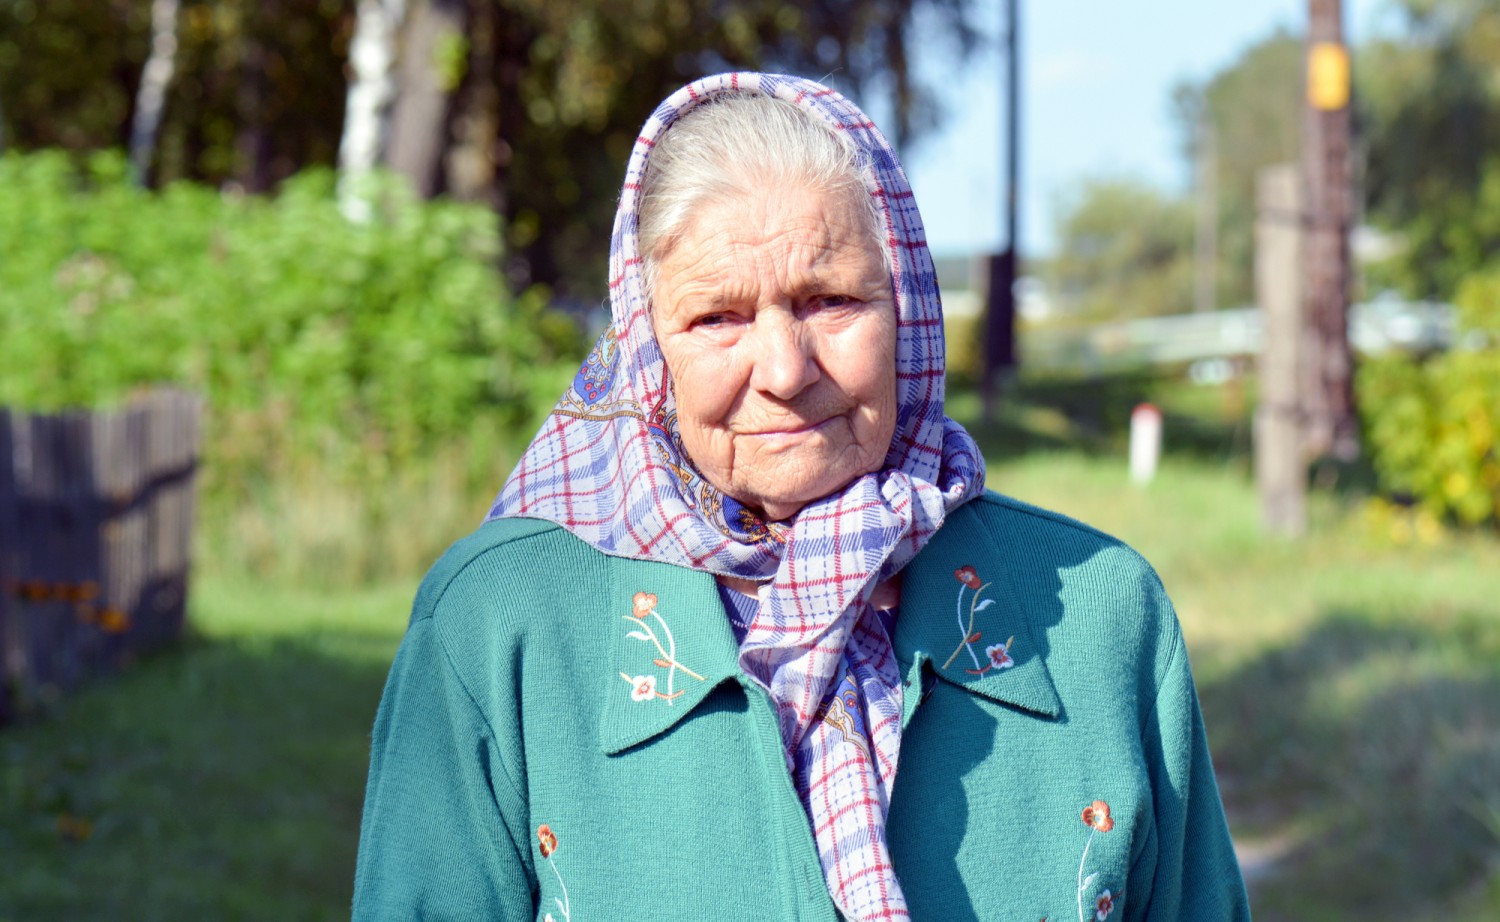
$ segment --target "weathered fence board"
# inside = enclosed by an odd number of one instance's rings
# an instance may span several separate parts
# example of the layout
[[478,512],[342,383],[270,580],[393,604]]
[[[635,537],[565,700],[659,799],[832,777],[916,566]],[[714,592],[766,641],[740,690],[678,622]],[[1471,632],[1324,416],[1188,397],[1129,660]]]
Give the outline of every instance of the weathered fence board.
[[176,390],[153,392],[118,412],[45,415],[0,410],[0,723],[31,704],[63,694],[91,676],[112,670],[131,658],[169,643],[179,637],[185,613],[201,400]]
[[[0,726],[12,719],[15,701],[11,677],[20,672],[22,667],[19,637],[15,629],[16,617],[11,589],[13,579],[10,574],[16,572],[14,557],[17,545],[18,523],[13,478],[6,474],[0,474]],[[13,453],[11,432],[12,414],[6,408],[0,408],[0,470],[8,470]]]

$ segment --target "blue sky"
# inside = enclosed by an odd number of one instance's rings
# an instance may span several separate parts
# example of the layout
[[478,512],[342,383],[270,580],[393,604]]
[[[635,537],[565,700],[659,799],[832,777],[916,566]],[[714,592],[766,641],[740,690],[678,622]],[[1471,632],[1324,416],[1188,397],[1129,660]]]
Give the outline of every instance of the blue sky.
[[[1202,80],[1232,62],[1244,49],[1282,25],[1299,34],[1304,30],[1306,0],[1021,0],[1022,66],[1021,242],[1023,255],[1046,255],[1053,246],[1053,225],[1061,199],[1085,176],[1134,176],[1175,192],[1188,188],[1189,181],[1170,107],[1171,88],[1182,79]],[[1002,138],[1003,58],[992,44],[956,73],[947,49],[925,44],[917,62],[926,80],[951,87],[953,104],[942,128],[909,148],[904,161],[923,213],[933,251],[945,255],[998,248],[1003,239],[1001,205],[1004,177]],[[1345,0],[1345,29],[1353,43],[1398,21],[1388,0]],[[1002,0],[977,0],[978,20],[990,35],[999,33]]]

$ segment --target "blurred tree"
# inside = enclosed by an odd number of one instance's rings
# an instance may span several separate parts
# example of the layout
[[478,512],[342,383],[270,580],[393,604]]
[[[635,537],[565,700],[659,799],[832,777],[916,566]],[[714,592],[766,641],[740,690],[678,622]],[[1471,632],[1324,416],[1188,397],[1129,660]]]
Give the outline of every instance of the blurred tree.
[[[306,165],[332,165],[342,118],[346,50],[354,0],[181,0],[175,76],[165,97],[156,149],[156,177],[159,182],[188,177],[218,183],[234,179],[247,188],[265,188]],[[143,74],[152,44],[152,0],[5,0],[0,3],[0,93],[7,137],[19,149],[58,147],[79,151],[128,146]]]
[[[889,98],[897,143],[936,122],[941,108],[910,72],[909,49],[918,41],[949,46],[959,58],[975,45],[968,0],[585,0],[386,0],[384,7],[406,7],[389,37],[403,52],[394,97],[375,104],[376,138],[387,135],[381,161],[412,176],[420,190],[488,203],[505,217],[509,275],[517,285],[541,280],[578,295],[597,296],[603,277],[610,223],[624,165],[641,119],[665,94],[698,75],[736,68],[779,69],[823,75],[863,99]],[[156,181],[190,178],[262,191],[304,167],[335,164],[341,141],[358,0],[180,0],[177,64],[155,145]],[[81,151],[126,145],[151,42],[151,0],[0,0],[0,110],[9,143],[23,149],[61,146]],[[387,134],[377,127],[383,116],[394,124]]]
[[146,59],[150,37],[150,0],[5,0],[0,3],[0,96],[7,142],[20,149],[51,147],[82,150],[124,145],[142,65]]
[[1062,209],[1058,256],[1046,264],[1045,276],[1062,309],[1083,319],[1106,320],[1184,312],[1193,309],[1193,241],[1194,217],[1191,204],[1140,182],[1126,179],[1107,179],[1085,182]]
[[1300,161],[1304,46],[1301,38],[1281,29],[1245,50],[1233,63],[1201,83],[1182,83],[1173,91],[1173,103],[1187,163],[1200,163],[1200,145],[1209,131],[1215,140],[1212,161],[1217,191],[1217,226],[1218,252],[1216,304],[1234,307],[1253,301],[1253,237],[1256,177],[1263,166]]
[[1493,209],[1500,196],[1500,68],[1500,5],[1491,0],[1402,0],[1408,23],[1407,36],[1370,43],[1358,57],[1356,78],[1367,146],[1365,185],[1370,220],[1399,234],[1404,242],[1401,255],[1386,263],[1383,280],[1413,297],[1453,299],[1467,276],[1492,267],[1500,256],[1500,218]]
[[[941,112],[934,95],[917,84],[909,66],[909,43],[916,39],[950,44],[960,58],[974,47],[976,36],[969,21],[973,0],[822,0],[794,5],[777,0],[613,0],[470,0],[466,59],[457,56],[452,45],[437,44],[425,68],[443,79],[451,92],[439,189],[493,205],[506,216],[512,282],[543,281],[575,295],[597,296],[604,273],[608,234],[625,162],[643,117],[668,93],[697,76],[732,69],[767,69],[824,74],[846,91],[862,97],[889,96],[894,114],[893,138],[898,144],[935,123]],[[416,83],[404,81],[400,93],[418,92]]]
[[469,45],[466,35],[470,11],[470,0],[414,0],[406,13],[397,82],[398,90],[392,110],[386,164],[407,177],[418,194],[429,199],[444,189],[443,156],[450,143],[450,111],[454,94],[468,67]]
[[[1357,50],[1355,62],[1356,140],[1354,174],[1362,189],[1363,219],[1395,234],[1405,243],[1400,255],[1367,272],[1368,283],[1394,286],[1408,296],[1452,299],[1467,276],[1487,268],[1500,252],[1500,220],[1491,207],[1500,195],[1500,81],[1500,4],[1492,0],[1398,0],[1407,28],[1373,40]],[[1235,304],[1250,298],[1251,238],[1254,175],[1261,166],[1299,160],[1303,68],[1301,39],[1282,30],[1247,50],[1235,63],[1203,82],[1180,85],[1173,100],[1190,163],[1206,123],[1217,137],[1219,205],[1219,303]]]

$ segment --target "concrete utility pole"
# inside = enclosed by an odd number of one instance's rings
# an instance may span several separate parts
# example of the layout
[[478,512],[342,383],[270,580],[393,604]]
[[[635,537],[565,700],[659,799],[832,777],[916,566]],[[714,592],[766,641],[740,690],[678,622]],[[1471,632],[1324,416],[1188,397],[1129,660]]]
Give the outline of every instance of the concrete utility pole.
[[993,419],[1001,383],[1016,369],[1015,326],[1016,318],[1015,287],[1018,259],[1019,141],[1019,10],[1020,0],[1007,0],[1005,25],[1007,66],[1006,119],[1006,196],[1004,207],[1006,246],[1002,252],[990,257],[982,374],[980,385],[983,417],[987,422]]
[[1329,456],[1342,461],[1351,461],[1360,453],[1352,381],[1352,359],[1348,338],[1350,261],[1348,239],[1353,210],[1350,171],[1350,61],[1343,39],[1341,0],[1309,0],[1306,70],[1307,97],[1303,142],[1304,202],[1307,218],[1303,265],[1307,318],[1307,339],[1303,367],[1305,374],[1306,447],[1310,457]]
[[1264,528],[1275,534],[1293,538],[1305,532],[1307,461],[1304,449],[1301,384],[1305,356],[1299,354],[1306,342],[1303,294],[1299,269],[1305,239],[1300,176],[1294,163],[1264,168],[1258,176],[1255,234],[1255,292],[1263,319],[1264,338],[1258,364],[1260,392],[1254,423],[1254,466]]

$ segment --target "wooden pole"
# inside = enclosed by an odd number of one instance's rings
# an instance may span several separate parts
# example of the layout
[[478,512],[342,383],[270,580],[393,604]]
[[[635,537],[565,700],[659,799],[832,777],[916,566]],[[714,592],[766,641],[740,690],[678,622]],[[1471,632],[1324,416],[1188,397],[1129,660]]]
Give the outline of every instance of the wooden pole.
[[1354,460],[1360,452],[1352,382],[1353,363],[1348,338],[1348,321],[1350,264],[1348,238],[1353,210],[1350,169],[1350,59],[1343,41],[1342,0],[1310,0],[1306,66],[1307,87],[1303,157],[1307,227],[1303,266],[1307,319],[1307,351],[1303,368],[1306,375],[1307,449],[1313,457],[1329,456],[1344,462]]

